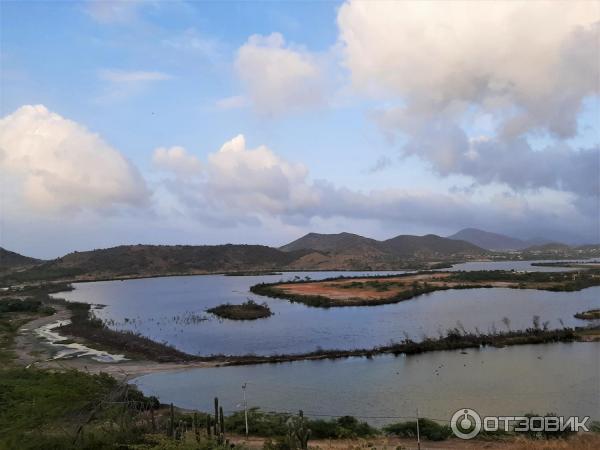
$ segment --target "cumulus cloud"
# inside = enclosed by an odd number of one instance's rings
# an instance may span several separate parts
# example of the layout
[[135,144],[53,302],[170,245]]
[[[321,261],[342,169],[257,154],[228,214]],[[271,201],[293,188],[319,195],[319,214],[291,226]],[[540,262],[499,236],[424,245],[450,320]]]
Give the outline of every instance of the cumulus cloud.
[[[219,211],[242,215],[247,214],[257,214],[276,215],[302,207],[315,201],[313,193],[306,182],[307,170],[305,166],[286,161],[264,146],[260,146],[254,149],[247,148],[244,136],[238,135],[226,143],[216,152],[209,155],[203,171],[194,180],[178,178],[177,183],[168,183],[169,188],[186,204],[196,209]],[[181,176],[181,170],[173,170],[173,160],[178,159],[177,168],[180,166],[179,161],[187,158],[185,149],[175,148],[179,156],[175,158],[170,154],[170,170]],[[160,159],[163,163],[167,158],[166,151],[160,149],[160,153],[155,153],[154,160]]]
[[598,91],[598,25],[600,10],[596,3],[584,1],[562,2],[469,2],[373,2],[351,1],[340,7],[338,22],[345,64],[350,70],[353,82],[360,89],[372,92],[392,93],[402,98],[417,111],[432,113],[457,102],[474,103],[490,108],[509,107],[514,114],[505,124],[505,132],[514,135],[535,127],[543,127],[560,136],[572,136],[575,132],[575,118],[584,97]]
[[163,170],[167,170],[183,176],[198,174],[202,172],[202,166],[200,161],[196,156],[189,154],[185,148],[177,146],[167,148],[163,147],[156,148],[153,155],[153,162],[156,167]]
[[315,57],[303,49],[287,45],[281,33],[273,33],[267,36],[254,35],[238,50],[235,62],[235,68],[238,76],[246,88],[249,99],[254,107],[259,113],[267,115],[275,115],[295,111],[318,104],[323,100],[322,74]]
[[461,127],[451,121],[440,118],[411,124],[399,123],[397,117],[391,119],[389,115],[381,118],[389,126],[394,126],[386,121],[391,120],[398,126],[405,130],[410,130],[410,138],[403,148],[404,155],[416,155],[426,158],[435,172],[444,176],[456,174],[468,175],[480,184],[503,183],[518,191],[528,191],[543,188],[572,192],[582,196],[600,196],[600,147],[596,146],[575,150],[562,141],[548,145],[541,149],[534,149],[525,137],[507,138],[503,139],[483,136],[470,138]]
[[149,193],[144,181],[134,166],[117,150],[81,125],[50,111],[44,105],[25,105],[0,120],[0,174],[17,182],[23,198],[34,212],[50,212],[108,208],[119,205],[140,206],[148,201]]
[[[338,16],[339,37],[344,63],[357,90],[396,104],[373,115],[388,134],[402,134],[405,144],[402,148],[404,155],[416,155],[428,160],[435,171],[442,175],[460,174],[470,176],[479,184],[504,183],[516,191],[528,191],[545,188],[599,198],[599,145],[592,144],[582,149],[573,149],[566,140],[577,135],[577,119],[585,100],[600,93],[598,49],[600,9],[596,3],[583,1],[563,2],[364,2],[350,0],[340,8]],[[549,137],[549,145],[533,147],[529,141],[533,134]],[[576,201],[581,206],[593,203]],[[476,133],[485,128],[483,137]]]
[[[545,188],[527,196],[510,193],[492,193],[476,200],[469,193],[457,192],[442,194],[432,191],[393,189],[382,189],[365,192],[337,186],[322,180],[311,181],[307,168],[301,164],[289,162],[265,146],[249,149],[243,136],[239,135],[223,145],[220,150],[209,155],[203,164],[204,170],[193,177],[183,176],[176,171],[172,171],[176,176],[165,180],[164,185],[179,201],[183,208],[188,208],[191,213],[205,222],[223,225],[272,223],[275,218],[285,224],[306,224],[315,219],[334,219],[375,221],[393,228],[409,225],[429,227],[433,224],[441,224],[448,229],[457,229],[468,226],[497,229],[500,223],[509,231],[532,233],[533,229],[526,228],[529,224],[541,234],[566,230],[586,236],[594,236],[594,218],[582,215],[574,205],[573,195]],[[567,224],[564,217],[568,217],[572,220]]]

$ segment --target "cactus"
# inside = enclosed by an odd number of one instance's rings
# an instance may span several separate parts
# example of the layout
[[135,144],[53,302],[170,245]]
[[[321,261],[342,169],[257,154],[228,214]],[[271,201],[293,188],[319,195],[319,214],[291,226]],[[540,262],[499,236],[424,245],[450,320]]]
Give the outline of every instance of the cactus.
[[225,432],[224,417],[223,408],[221,407],[220,406],[219,413],[220,430],[221,434],[225,435],[224,434]]
[[210,438],[212,434],[212,431],[211,416],[209,415],[206,416],[206,420],[207,436]]
[[219,414],[218,416],[219,410],[219,402],[217,397],[215,397],[214,402],[214,410],[215,414],[214,419],[214,428],[213,430],[215,437],[218,436],[218,432]]
[[308,442],[310,437],[311,431],[308,427],[304,419],[303,413],[300,409],[298,417],[291,417],[288,421],[288,444],[291,449],[297,449],[304,450],[308,449]]

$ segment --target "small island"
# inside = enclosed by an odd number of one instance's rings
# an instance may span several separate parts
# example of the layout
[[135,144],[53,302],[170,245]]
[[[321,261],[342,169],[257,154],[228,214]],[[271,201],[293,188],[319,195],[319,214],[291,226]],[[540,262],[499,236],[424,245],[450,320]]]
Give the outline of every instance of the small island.
[[221,318],[233,320],[253,320],[270,317],[273,314],[266,303],[259,304],[252,300],[249,300],[242,304],[223,304],[207,310],[207,312],[211,313]]
[[585,320],[600,320],[600,309],[593,309],[587,311],[574,314],[574,317],[578,319]]

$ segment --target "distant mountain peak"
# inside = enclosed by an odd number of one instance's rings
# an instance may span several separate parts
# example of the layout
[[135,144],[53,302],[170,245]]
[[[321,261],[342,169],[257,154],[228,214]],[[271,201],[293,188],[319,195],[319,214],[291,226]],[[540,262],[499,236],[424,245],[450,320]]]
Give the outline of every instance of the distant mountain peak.
[[490,250],[502,251],[513,250],[521,250],[529,247],[531,243],[517,238],[497,233],[490,232],[475,228],[465,228],[447,238],[454,239],[458,239],[466,241],[485,249]]
[[422,236],[400,235],[384,241],[380,241],[355,234],[346,232],[334,234],[328,234],[310,233],[279,248],[283,251],[312,250],[319,252],[343,254],[348,257],[352,256],[359,259],[367,256],[385,258],[410,258],[426,256],[445,256],[459,254],[483,254],[485,250],[465,241],[449,239],[433,234]]

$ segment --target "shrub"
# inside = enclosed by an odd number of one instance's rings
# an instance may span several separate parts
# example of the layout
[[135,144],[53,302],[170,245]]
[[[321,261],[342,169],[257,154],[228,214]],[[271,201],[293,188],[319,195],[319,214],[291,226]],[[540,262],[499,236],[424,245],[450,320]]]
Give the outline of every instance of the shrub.
[[[420,436],[433,441],[439,441],[447,439],[453,434],[449,426],[445,425],[441,425],[429,419],[423,418],[418,419]],[[394,435],[399,437],[416,438],[417,434],[417,421],[408,421],[391,424],[383,428],[384,432],[390,435]]]

